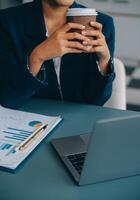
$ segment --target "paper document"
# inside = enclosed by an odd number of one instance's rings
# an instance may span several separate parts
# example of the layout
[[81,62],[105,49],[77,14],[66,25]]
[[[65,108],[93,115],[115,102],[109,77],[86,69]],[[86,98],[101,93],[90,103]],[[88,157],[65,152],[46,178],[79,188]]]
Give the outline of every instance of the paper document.
[[[8,109],[4,108],[0,106],[0,166],[2,166],[11,169],[15,169],[31,152],[50,132],[61,120],[61,118],[60,117],[48,116],[30,113]],[[30,141],[29,140],[29,144],[23,151],[17,150],[17,147],[26,141],[28,142],[28,138],[30,139],[33,133],[40,128],[44,124],[48,125],[46,126],[46,130],[43,131]]]

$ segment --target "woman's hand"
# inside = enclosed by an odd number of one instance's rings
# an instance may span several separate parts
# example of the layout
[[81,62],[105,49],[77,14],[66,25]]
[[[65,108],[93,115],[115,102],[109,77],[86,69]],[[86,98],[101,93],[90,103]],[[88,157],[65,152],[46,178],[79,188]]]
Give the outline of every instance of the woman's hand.
[[107,68],[110,57],[110,54],[109,49],[106,42],[105,38],[102,32],[102,24],[101,24],[97,22],[91,22],[90,24],[93,28],[93,30],[86,30],[88,31],[83,30],[82,33],[85,36],[89,36],[95,38],[97,38],[92,40],[91,40],[87,42],[88,41],[83,41],[84,46],[85,45],[89,45],[94,46],[88,50],[90,51],[88,52],[95,52],[97,55],[99,59],[99,65],[101,70],[103,74],[106,74],[107,72]]
[[[77,29],[81,31],[85,29],[85,28],[83,25],[74,23],[68,23],[58,30],[48,38],[36,47],[32,52],[29,59],[29,68],[31,73],[36,76],[38,73],[43,62],[49,59],[56,57],[63,56],[64,54],[71,53],[79,53],[83,52],[88,51],[88,47],[81,43],[85,41],[88,42],[89,42],[89,38],[79,33],[73,32],[68,32],[72,29]],[[78,40],[76,41],[71,41],[73,40]]]

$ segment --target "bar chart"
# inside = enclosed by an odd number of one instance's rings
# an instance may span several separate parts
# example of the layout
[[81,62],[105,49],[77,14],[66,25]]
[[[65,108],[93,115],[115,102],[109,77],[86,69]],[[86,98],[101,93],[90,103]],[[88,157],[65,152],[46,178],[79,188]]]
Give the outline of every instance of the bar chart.
[[5,128],[5,130],[1,130],[0,135],[0,160],[3,159],[3,158],[13,154],[17,152],[16,151],[15,148],[22,142],[28,138],[33,132],[34,131],[32,131],[21,129],[16,128],[12,127],[8,126],[10,127]]
[[8,155],[16,153],[15,149],[15,145],[8,143],[0,141],[0,160],[7,156],[10,156]]
[[12,127],[8,127],[6,131],[3,131],[3,139],[7,140],[6,139],[13,141],[11,142],[21,142],[28,138],[32,133],[33,132],[25,130],[13,128]]
[[6,150],[10,148],[11,146],[12,148],[12,144],[2,143],[0,145],[0,150]]

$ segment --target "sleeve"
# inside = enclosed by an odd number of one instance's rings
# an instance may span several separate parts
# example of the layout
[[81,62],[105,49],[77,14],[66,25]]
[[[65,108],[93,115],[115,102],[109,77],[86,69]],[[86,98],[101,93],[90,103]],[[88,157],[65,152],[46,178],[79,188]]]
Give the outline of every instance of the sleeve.
[[34,95],[36,91],[40,89],[42,87],[45,85],[30,73],[27,67],[27,63],[26,54],[23,59],[23,61],[19,60],[18,55],[13,44],[16,41],[12,41],[11,36],[4,28],[0,20],[0,104],[3,106],[10,108],[18,108],[22,106],[30,97]]
[[105,35],[106,41],[110,51],[111,57],[111,58],[108,64],[109,66],[108,74],[104,76],[102,74],[99,69],[98,64],[98,58],[96,54],[91,54],[89,55],[90,65],[90,72],[88,72],[89,76],[88,83],[86,88],[87,88],[85,92],[85,96],[87,99],[86,101],[91,104],[98,105],[102,106],[110,97],[112,93],[112,84],[115,77],[114,68],[113,58],[114,54],[115,40],[115,30],[113,20],[111,17],[108,17],[103,25],[103,34]]

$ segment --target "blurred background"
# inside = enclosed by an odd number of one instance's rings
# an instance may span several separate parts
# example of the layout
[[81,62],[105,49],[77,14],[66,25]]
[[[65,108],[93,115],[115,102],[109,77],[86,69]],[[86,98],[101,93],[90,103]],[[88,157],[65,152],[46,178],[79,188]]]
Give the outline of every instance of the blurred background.
[[[77,2],[81,3],[89,7],[91,7],[97,9],[97,10],[102,12],[107,13],[113,17],[115,25],[116,31],[116,46],[115,57],[119,58],[124,64],[125,65],[126,75],[127,98],[127,109],[133,110],[140,111],[140,0],[77,0]],[[1,9],[22,4],[23,3],[30,2],[30,0],[0,0],[0,7]]]

